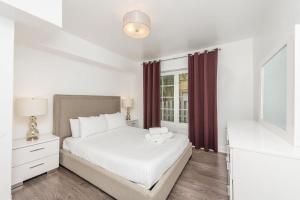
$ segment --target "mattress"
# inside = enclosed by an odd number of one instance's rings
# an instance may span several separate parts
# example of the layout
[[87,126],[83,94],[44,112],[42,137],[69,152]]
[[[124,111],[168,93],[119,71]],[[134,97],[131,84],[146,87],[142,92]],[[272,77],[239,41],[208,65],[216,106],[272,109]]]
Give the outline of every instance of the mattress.
[[63,142],[63,149],[64,149],[81,158],[101,167],[148,189],[150,189],[179,157],[183,153],[189,142],[187,136],[180,134],[174,134],[174,137],[173,137],[162,144],[157,144],[146,140],[145,135],[149,131],[143,129],[126,126],[120,128],[114,129],[85,138],[66,138]]

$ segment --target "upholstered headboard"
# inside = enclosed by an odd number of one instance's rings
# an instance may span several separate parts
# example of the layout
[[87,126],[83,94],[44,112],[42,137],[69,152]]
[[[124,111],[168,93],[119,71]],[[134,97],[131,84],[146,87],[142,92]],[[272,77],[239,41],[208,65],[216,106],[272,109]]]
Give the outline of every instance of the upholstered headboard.
[[69,119],[73,118],[93,116],[98,116],[96,115],[107,113],[107,114],[111,113],[120,112],[120,96],[98,96],[76,95],[54,95],[53,126],[53,130],[54,134],[60,137],[60,147],[62,147],[62,143],[65,138],[71,136],[71,130],[70,126]]

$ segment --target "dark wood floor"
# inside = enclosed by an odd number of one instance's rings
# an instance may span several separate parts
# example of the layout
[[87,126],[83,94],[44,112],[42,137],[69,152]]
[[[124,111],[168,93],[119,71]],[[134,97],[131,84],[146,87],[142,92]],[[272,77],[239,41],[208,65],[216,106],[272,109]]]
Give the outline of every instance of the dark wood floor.
[[[228,200],[226,184],[227,180],[226,163],[224,154],[193,150],[193,156],[186,166],[183,172],[169,195],[168,200]],[[61,167],[55,172],[47,175],[43,175],[25,182],[23,186],[13,191],[12,196],[14,200],[113,200],[113,198],[63,167]]]

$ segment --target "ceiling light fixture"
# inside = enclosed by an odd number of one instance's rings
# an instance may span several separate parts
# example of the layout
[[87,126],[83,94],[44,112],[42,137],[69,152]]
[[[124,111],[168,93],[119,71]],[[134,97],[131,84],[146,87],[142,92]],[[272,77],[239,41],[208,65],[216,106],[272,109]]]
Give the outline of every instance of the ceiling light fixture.
[[151,23],[150,19],[148,15],[140,11],[134,10],[136,11],[132,11],[125,14],[123,18],[123,31],[129,36],[133,38],[144,38],[150,35],[150,27]]

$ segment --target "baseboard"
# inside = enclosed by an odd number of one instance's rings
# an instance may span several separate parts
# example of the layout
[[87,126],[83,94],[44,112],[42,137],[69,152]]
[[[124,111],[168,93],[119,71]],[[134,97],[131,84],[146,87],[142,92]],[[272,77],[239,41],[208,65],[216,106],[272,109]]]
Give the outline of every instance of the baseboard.
[[218,152],[224,153],[228,153],[226,151],[226,147],[224,146],[219,146],[218,148]]

